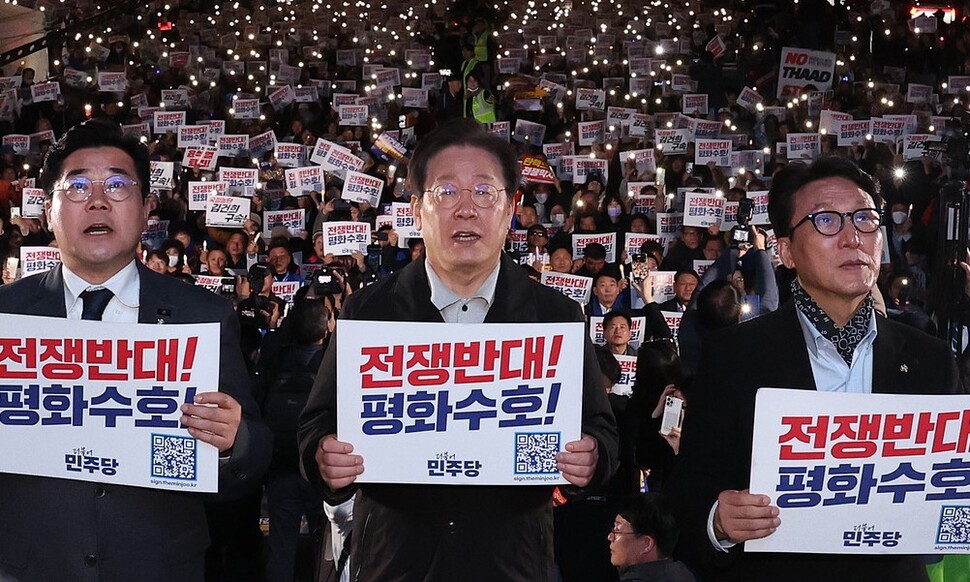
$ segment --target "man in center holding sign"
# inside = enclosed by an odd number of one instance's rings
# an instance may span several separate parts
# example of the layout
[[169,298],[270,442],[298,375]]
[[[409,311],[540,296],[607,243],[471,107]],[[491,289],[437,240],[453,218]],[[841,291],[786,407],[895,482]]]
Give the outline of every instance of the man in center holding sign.
[[[534,282],[502,252],[513,212],[513,196],[518,183],[518,162],[513,148],[471,120],[455,120],[421,142],[409,165],[413,213],[426,245],[426,258],[351,296],[341,315],[342,320],[367,320],[383,324],[341,321],[325,357],[301,421],[300,442],[304,474],[324,489],[328,503],[342,503],[356,492],[351,563],[352,580],[497,580],[550,581],[553,574],[551,494],[555,483],[583,488],[603,482],[612,473],[617,457],[617,431],[590,342],[585,336],[578,303]],[[562,419],[553,410],[571,411],[573,432],[563,431],[562,440],[542,442],[553,454],[544,460],[545,474],[519,473],[520,458],[502,443],[505,462],[488,463],[504,437],[528,439]],[[343,442],[344,434],[361,434],[387,434],[379,446],[401,457],[400,467],[369,461],[360,451],[365,442]],[[416,466],[405,457],[426,437],[433,438],[432,451],[420,464],[424,479],[386,479]],[[407,371],[421,358],[412,342],[431,350],[432,370]],[[483,346],[473,357],[493,363],[462,369],[458,353]],[[482,379],[488,369],[494,378],[463,399],[471,373]],[[353,359],[364,351],[385,361],[368,372]],[[492,440],[470,452],[461,443],[498,426],[486,435]],[[428,476],[450,470],[456,462],[465,478],[450,480]],[[523,362],[520,348],[533,341],[537,361]],[[475,476],[507,471],[505,480],[475,480]],[[407,393],[386,389],[401,386],[405,377],[414,388]],[[342,412],[359,405],[362,397],[366,406],[357,415]],[[527,328],[495,324],[512,323],[533,323]],[[393,377],[374,381],[382,369]],[[557,368],[573,368],[571,374],[555,374]],[[457,412],[475,400],[474,411]],[[360,329],[380,330],[360,338]],[[422,419],[402,431],[402,423]],[[531,405],[541,401],[541,413]]]
[[[861,554],[756,553],[742,547],[743,543],[767,537],[786,525],[765,491],[749,491],[756,392],[762,387],[867,394],[945,394],[958,392],[959,376],[948,347],[938,339],[875,314],[871,291],[878,275],[883,240],[880,228],[882,202],[876,182],[851,162],[840,158],[821,158],[809,166],[794,164],[775,177],[769,197],[769,211],[783,265],[798,272],[792,287],[793,300],[772,313],[710,335],[704,345],[698,374],[691,388],[690,412],[683,428],[679,464],[667,487],[683,533],[678,551],[682,560],[708,580],[911,581],[927,580],[926,568],[918,556]],[[844,485],[826,479],[826,488],[837,489]]]

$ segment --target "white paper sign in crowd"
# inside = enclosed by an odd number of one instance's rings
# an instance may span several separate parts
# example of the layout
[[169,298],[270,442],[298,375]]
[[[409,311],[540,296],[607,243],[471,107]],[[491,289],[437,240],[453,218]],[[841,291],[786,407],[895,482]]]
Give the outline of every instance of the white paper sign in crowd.
[[324,254],[332,254],[336,256],[349,255],[356,251],[366,254],[366,248],[371,240],[371,228],[369,223],[361,222],[328,221],[323,223],[323,246]]
[[590,300],[593,281],[592,278],[579,275],[549,271],[543,271],[540,275],[540,283],[544,285],[557,290],[581,304],[587,304]]
[[[568,442],[579,439],[583,392],[582,359],[569,356],[583,353],[584,325],[578,322],[545,324],[539,328],[532,324],[474,324],[458,325],[340,320],[337,360],[338,439],[351,443],[365,461],[367,470],[357,478],[359,482],[500,485],[545,485],[566,483],[556,468],[555,456]],[[416,338],[408,341],[387,338]]]
[[61,263],[60,249],[55,247],[31,246],[25,246],[20,248],[20,260],[21,278],[46,272],[55,268]]
[[761,388],[756,397],[750,492],[767,495],[780,511],[781,526],[767,538],[746,542],[745,551],[868,554],[911,554],[964,553],[970,550],[970,504],[970,396],[855,394]]
[[197,393],[217,391],[220,341],[219,324],[155,325],[74,321],[66,338],[63,319],[0,314],[0,344],[10,348],[3,351],[4,386],[0,387],[0,399],[7,404],[0,413],[0,439],[7,443],[30,443],[30,446],[0,447],[0,465],[4,472],[182,491],[215,492],[218,488],[218,449],[192,437],[180,423],[182,403],[191,403]]

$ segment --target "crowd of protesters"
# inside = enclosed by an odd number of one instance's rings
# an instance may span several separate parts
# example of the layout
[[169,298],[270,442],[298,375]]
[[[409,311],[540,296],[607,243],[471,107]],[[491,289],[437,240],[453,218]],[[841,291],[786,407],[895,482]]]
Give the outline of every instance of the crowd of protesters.
[[[543,4],[546,14],[515,2],[499,10],[479,2],[415,6],[390,1],[369,13],[318,18],[309,3],[281,17],[242,2],[221,10],[190,2],[146,9],[109,31],[83,30],[49,53],[50,75],[42,80],[26,67],[4,78],[0,112],[0,255],[6,284],[28,267],[22,250],[57,245],[42,213],[28,211],[26,192],[40,184],[37,174],[47,147],[68,129],[92,117],[112,120],[147,144],[154,162],[172,163],[171,182],[153,184],[145,205],[150,231],[143,236],[142,261],[152,270],[208,287],[236,305],[257,400],[276,434],[275,460],[265,486],[269,517],[269,560],[260,565],[258,543],[261,490],[231,508],[212,508],[212,579],[288,580],[311,573],[296,550],[302,515],[310,531],[323,528],[322,498],[299,474],[294,425],[275,393],[310,384],[346,298],[423,256],[423,241],[389,217],[393,203],[410,203],[407,152],[434,128],[458,117],[473,117],[510,141],[535,172],[525,172],[506,250],[536,280],[563,273],[587,278],[585,306],[621,436],[619,470],[606,489],[579,499],[557,494],[557,557],[561,580],[616,580],[615,565],[625,567],[619,535],[627,525],[644,535],[662,529],[653,561],[671,556],[675,528],[650,497],[617,506],[617,499],[647,490],[660,492],[678,457],[680,428],[659,432],[665,400],[672,396],[688,401],[704,338],[716,330],[776,309],[789,298],[794,274],[780,265],[766,211],[756,205],[747,221],[722,216],[707,226],[683,226],[689,192],[725,199],[722,208],[737,209],[771,189],[773,176],[790,164],[808,163],[788,150],[789,134],[818,134],[815,154],[848,158],[877,179],[886,203],[882,215],[887,249],[875,295],[878,312],[934,335],[963,295],[949,284],[954,266],[933,261],[951,250],[940,236],[946,182],[966,175],[968,151],[907,152],[906,135],[950,137],[963,131],[970,94],[970,5],[913,16],[909,3],[801,1],[796,3],[684,2],[680,8],[583,2]],[[250,212],[232,227],[211,226],[204,210],[190,209],[190,182],[215,181],[219,170],[189,161],[175,131],[161,133],[152,126],[155,112],[185,111],[184,126],[221,122],[220,135],[273,136],[269,149],[218,154],[218,168],[257,168],[258,184],[235,194],[250,199]],[[320,140],[349,149],[358,161],[355,171],[382,180],[378,204],[346,199],[347,169],[325,166],[318,189],[287,188],[286,169],[317,165],[310,159]],[[750,152],[728,164],[697,162],[694,135],[679,152],[658,143],[656,130],[697,128],[697,120],[718,122],[717,138],[731,141],[733,152]],[[831,75],[779,94],[785,46],[834,54]],[[899,119],[905,129],[889,142],[868,136],[854,145],[839,145],[838,124],[819,129],[834,111],[852,120]],[[328,222],[368,222],[372,238],[352,253],[335,255],[324,248]],[[303,210],[300,225],[265,228],[268,211]],[[313,92],[281,101],[270,99],[283,80]],[[104,91],[96,82],[105,72],[124,73],[121,91]],[[282,164],[278,155],[280,143],[305,146],[297,162]],[[636,359],[636,377],[623,380],[615,355]],[[257,115],[240,119],[237,103],[259,99]],[[683,111],[685,94],[706,96],[702,110]],[[610,235],[613,242],[576,245],[576,235]],[[366,104],[364,120],[348,118],[340,105]],[[48,100],[31,87],[58,82],[56,95]],[[628,234],[651,235],[635,248],[625,245]],[[379,71],[396,70],[396,83],[378,81]],[[425,99],[404,99],[406,89],[424,90]],[[604,121],[590,141],[582,128]],[[646,60],[644,74],[631,73],[633,62]],[[664,580],[688,579],[677,567]],[[929,86],[928,95],[914,97],[914,87]],[[579,158],[598,161],[581,172]],[[342,563],[338,542],[332,562]]]

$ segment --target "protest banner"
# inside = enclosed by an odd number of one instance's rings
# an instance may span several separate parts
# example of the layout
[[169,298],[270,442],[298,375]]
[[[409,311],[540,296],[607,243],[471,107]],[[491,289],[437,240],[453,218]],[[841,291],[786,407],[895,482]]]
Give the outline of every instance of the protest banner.
[[781,53],[776,97],[780,98],[791,97],[803,87],[810,85],[814,86],[817,90],[828,90],[832,88],[836,56],[832,52],[814,51],[790,47],[783,47]]
[[242,228],[245,220],[249,218],[251,210],[251,198],[216,195],[212,195],[206,203],[206,226],[232,228]]
[[909,554],[966,553],[970,548],[967,469],[970,465],[970,395],[946,395],[855,394],[768,388],[759,389],[756,397],[750,492],[767,495],[780,512],[781,525],[770,536],[745,543],[745,552],[799,552],[853,554]]
[[47,197],[43,189],[37,188],[28,188],[26,187],[22,189],[21,198],[22,202],[21,209],[22,216],[30,218],[38,218],[44,216],[44,209]]
[[723,167],[730,167],[730,155],[732,151],[732,145],[730,140],[708,139],[697,139],[695,142],[695,164],[701,165],[705,165],[709,162],[714,162],[716,166]]
[[606,103],[606,91],[589,88],[576,88],[576,102],[575,106],[577,110],[595,110],[600,111],[604,110]]
[[239,98],[233,100],[233,106],[230,111],[231,115],[236,119],[242,120],[245,119],[260,119],[261,115],[260,105],[258,99],[237,99]]
[[413,238],[422,238],[422,234],[416,227],[414,217],[409,203],[402,203],[394,202],[392,205],[393,226],[399,237],[399,246],[406,249],[406,239]]
[[620,379],[612,388],[611,393],[620,396],[632,396],[633,392],[633,387],[636,377],[636,370],[637,356],[630,356],[614,354],[615,358],[619,364],[620,368]]
[[350,104],[337,106],[340,124],[348,126],[366,126],[369,124],[368,111],[368,107],[363,105]]
[[174,162],[150,161],[150,188],[165,189],[170,189],[174,187]]
[[273,294],[275,295],[285,302],[291,304],[294,302],[294,298],[296,293],[302,285],[302,282],[298,281],[273,281],[271,287]]
[[2,137],[2,145],[11,147],[15,155],[25,156],[30,154],[30,139],[29,135],[17,134],[7,134]]
[[288,193],[293,196],[301,196],[308,195],[312,192],[322,193],[324,189],[324,178],[321,166],[306,166],[308,167],[291,168],[284,171],[286,187]]
[[764,96],[751,88],[745,86],[737,98],[737,103],[749,111],[753,113],[757,111],[758,105],[762,104],[764,100]]
[[574,260],[585,257],[585,250],[586,246],[592,243],[597,243],[603,245],[606,250],[606,262],[611,263],[617,261],[616,242],[616,232],[611,233],[593,234],[572,234],[572,255]]
[[555,184],[555,175],[547,162],[540,157],[535,155],[528,155],[523,157],[520,163],[521,167],[521,178],[526,182],[538,183]]
[[573,160],[573,182],[576,184],[582,184],[587,182],[587,177],[591,174],[598,173],[601,177],[604,183],[608,181],[609,160],[579,155],[581,156],[572,156]]
[[[602,316],[589,316],[589,336],[591,341],[596,345],[605,346],[606,342],[603,323],[606,318]],[[646,318],[642,316],[631,317],[631,338],[629,342],[631,347],[636,348],[644,341],[646,323]]]
[[147,220],[145,229],[141,235],[141,242],[143,250],[157,250],[168,238],[168,229],[170,224],[170,220],[162,220],[151,218]]
[[839,123],[837,144],[839,147],[848,146],[860,146],[864,145],[868,138],[871,137],[871,120],[853,121],[843,121]]
[[345,180],[347,171],[359,171],[363,166],[365,162],[356,156],[347,148],[320,138],[319,137],[310,158],[313,163],[320,165],[323,169],[336,175]]
[[581,146],[590,146],[596,143],[603,143],[605,135],[605,121],[600,121],[578,122],[578,128],[579,138],[577,143]]
[[625,242],[624,247],[627,257],[627,263],[632,262],[634,254],[641,254],[641,249],[644,244],[652,241],[657,242],[663,245],[664,241],[661,236],[653,234],[627,232],[625,235]]
[[918,160],[922,158],[924,154],[924,144],[927,142],[940,142],[942,137],[930,134],[904,134],[902,141],[902,156],[904,161]]
[[192,181],[188,183],[188,189],[187,193],[188,199],[188,209],[193,211],[204,210],[209,197],[213,195],[223,195],[227,193],[228,189],[228,183],[223,181]]
[[125,72],[98,71],[97,81],[100,92],[106,92],[123,93],[127,91],[128,85]]
[[280,87],[269,93],[267,97],[274,109],[278,111],[295,101],[296,96],[293,87],[287,84]]
[[65,332],[65,319],[0,314],[0,344],[5,346],[0,364],[5,379],[2,400],[6,403],[0,415],[0,437],[5,442],[32,443],[24,447],[4,446],[0,452],[0,468],[9,473],[184,491],[215,492],[218,488],[218,449],[192,437],[180,422],[182,403],[192,403],[196,394],[218,390],[218,368],[220,339],[219,324],[157,325],[72,321],[69,332]]
[[22,246],[20,249],[20,260],[21,278],[46,272],[55,268],[61,263],[61,258],[60,251],[57,247],[35,246]]
[[219,181],[226,182],[228,186],[226,193],[232,196],[244,196],[251,197],[255,192],[258,182],[259,177],[258,170],[254,168],[240,168],[220,167],[217,175]]
[[546,126],[542,124],[529,121],[522,119],[517,119],[512,136],[515,141],[528,144],[542,144],[546,131]]
[[304,209],[294,209],[290,210],[265,211],[263,214],[263,235],[266,240],[270,240],[272,231],[275,227],[282,226],[287,228],[290,237],[296,237],[300,236],[301,231],[306,230],[306,218]]
[[[583,323],[547,323],[538,331],[533,324],[468,324],[459,326],[438,324],[339,320],[337,326],[341,339],[337,347],[338,438],[354,443],[355,452],[368,460],[368,470],[357,478],[362,482],[387,483],[488,484],[548,485],[566,483],[556,466],[555,457],[568,442],[579,439],[582,402],[583,359],[564,355],[583,353]],[[374,338],[421,338],[409,343],[378,341]]]
[[195,123],[198,125],[202,125],[208,127],[208,145],[217,145],[217,141],[220,136],[225,135],[225,119],[209,119],[207,120],[200,120]]
[[61,94],[60,84],[56,81],[49,81],[51,82],[38,83],[30,86],[30,95],[33,103],[50,102],[57,101]]
[[298,167],[302,164],[304,156],[304,146],[300,144],[282,143],[277,143],[274,152],[274,156],[278,166],[286,168],[294,168]]
[[543,271],[540,275],[540,283],[546,286],[557,290],[579,303],[584,305],[588,303],[590,299],[593,281],[592,278],[578,275],[548,271]]
[[218,159],[217,148],[210,146],[191,146],[186,149],[182,162],[185,167],[206,171],[215,171]]
[[209,129],[206,125],[182,125],[177,128],[177,147],[184,148],[195,145],[208,145]]
[[683,220],[683,225],[704,228],[714,225],[720,225],[724,214],[725,198],[714,194],[688,192],[685,197],[685,210]]
[[203,288],[217,294],[225,293],[230,294],[235,292],[235,277],[225,277],[200,274],[193,276],[195,285]]
[[787,133],[787,159],[792,160],[804,159],[805,160],[813,160],[821,154],[821,143],[820,134],[816,133]]
[[660,311],[665,320],[675,340],[679,337],[679,328],[680,328],[683,316],[683,312],[676,312]]
[[185,125],[186,115],[186,111],[155,111],[153,115],[153,132],[157,134],[177,132],[178,128]]
[[371,241],[371,228],[369,223],[359,222],[328,221],[323,223],[323,244],[324,254],[332,254],[336,256],[349,255],[356,251],[366,255],[367,251],[366,247]]
[[373,207],[378,207],[384,186],[384,181],[380,178],[348,170],[341,196],[344,200],[368,204]]
[[428,106],[428,90],[423,88],[402,87],[402,96],[403,106],[420,109],[426,109]]
[[687,115],[706,115],[708,112],[708,95],[704,93],[702,94],[684,94],[682,97],[682,106],[681,111]]
[[244,134],[228,134],[217,137],[217,148],[219,156],[232,157],[237,157],[248,153],[249,145],[249,136]]
[[665,155],[687,154],[688,144],[691,140],[690,132],[686,129],[662,129],[658,128],[655,132],[657,148]]
[[621,152],[620,158],[623,163],[628,165],[632,164],[636,170],[638,175],[654,174],[656,171],[656,158],[654,149],[641,149]]
[[914,83],[909,83],[908,85],[906,97],[906,102],[916,104],[929,104],[933,93],[933,87],[929,85],[925,85]]
[[277,140],[274,131],[270,130],[263,133],[250,137],[248,146],[249,154],[255,158],[260,157],[267,153],[275,150],[277,144]]
[[502,138],[506,141],[510,141],[511,123],[507,121],[503,121],[499,122],[485,123],[486,130],[490,133],[498,136]]
[[679,237],[683,223],[683,213],[656,213],[657,227],[657,234],[664,238],[664,240],[668,240]]

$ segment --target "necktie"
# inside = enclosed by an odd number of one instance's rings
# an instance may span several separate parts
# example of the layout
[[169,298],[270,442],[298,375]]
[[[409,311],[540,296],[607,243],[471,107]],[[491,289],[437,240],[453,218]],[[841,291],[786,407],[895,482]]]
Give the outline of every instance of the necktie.
[[80,296],[83,302],[83,306],[81,320],[101,320],[103,312],[111,299],[114,295],[109,289],[103,288],[101,289],[87,290],[81,293]]

